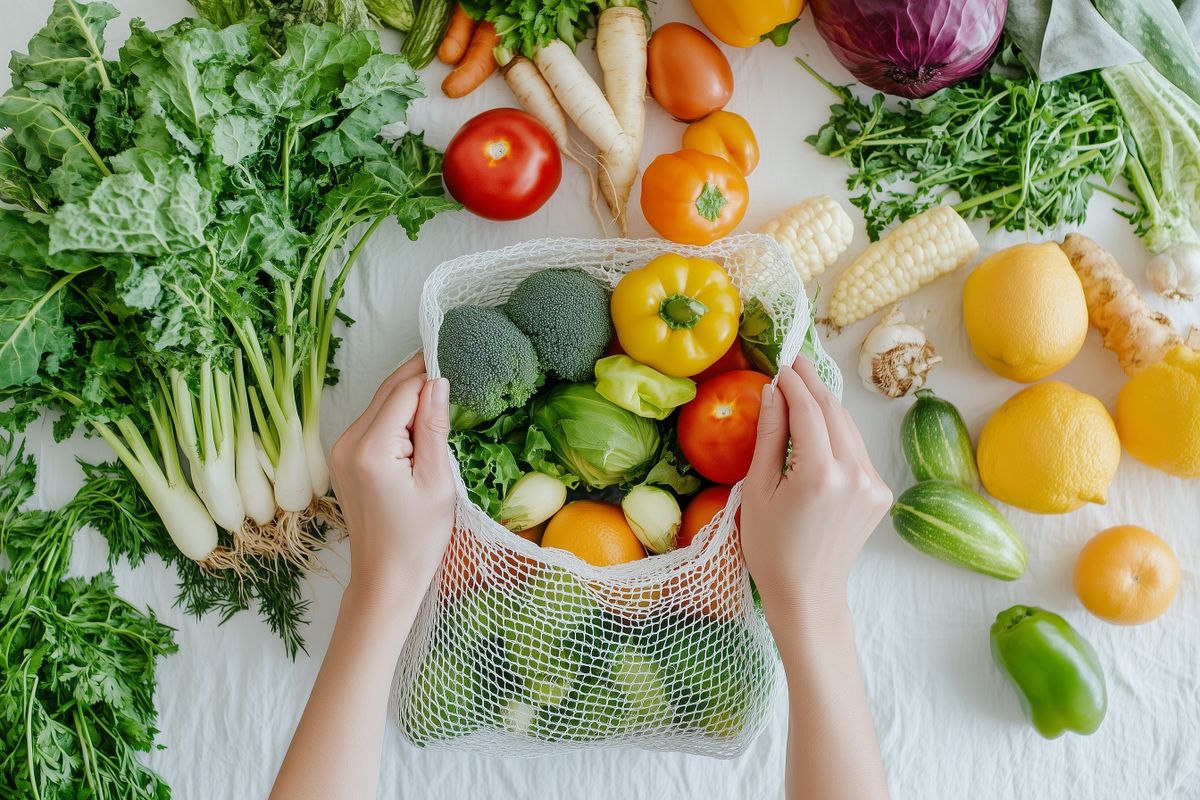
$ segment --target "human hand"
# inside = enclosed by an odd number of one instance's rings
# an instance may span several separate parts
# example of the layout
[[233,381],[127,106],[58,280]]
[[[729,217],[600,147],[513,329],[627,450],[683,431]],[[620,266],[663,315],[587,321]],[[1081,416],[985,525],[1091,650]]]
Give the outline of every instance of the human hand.
[[346,593],[375,605],[419,602],[434,574],[448,544],[453,524],[454,504],[453,476],[446,447],[449,429],[448,382],[443,378],[428,382],[422,356],[418,353],[385,379],[366,410],[335,443],[330,456],[331,478],[347,525],[351,546],[351,579]]
[[[741,536],[744,558],[768,609],[805,609],[831,602],[844,603],[848,574],[864,543],[893,502],[891,492],[871,464],[862,437],[845,408],[821,381],[812,364],[801,356],[791,367],[781,369],[777,388],[764,387],[756,447],[749,473],[743,485]],[[788,469],[783,470],[789,439],[793,444]]]

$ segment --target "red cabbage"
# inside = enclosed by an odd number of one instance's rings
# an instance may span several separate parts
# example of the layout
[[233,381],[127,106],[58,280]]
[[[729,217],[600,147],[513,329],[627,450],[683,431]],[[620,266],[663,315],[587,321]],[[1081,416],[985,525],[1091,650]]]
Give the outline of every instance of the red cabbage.
[[982,71],[999,44],[1008,4],[1007,0],[811,0],[810,5],[817,29],[839,62],[861,82],[880,91],[910,98],[921,98]]

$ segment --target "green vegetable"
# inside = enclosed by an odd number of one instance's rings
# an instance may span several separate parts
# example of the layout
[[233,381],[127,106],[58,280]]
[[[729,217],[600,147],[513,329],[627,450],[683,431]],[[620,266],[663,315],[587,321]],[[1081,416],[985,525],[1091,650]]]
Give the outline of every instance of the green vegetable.
[[1175,3],[1170,0],[1140,0],[1136,3],[1125,0],[1091,0],[1109,24],[1147,59],[1153,68],[1187,95],[1195,102],[1200,103],[1200,57]]
[[[3,424],[20,428],[45,410],[60,412],[59,437],[83,425],[106,440],[150,501],[180,550],[193,559],[205,559],[216,582],[220,565],[249,555],[235,546],[245,527],[275,525],[288,536],[255,537],[278,546],[262,560],[290,576],[285,560],[302,565],[323,536],[315,516],[328,507],[328,472],[318,436],[322,387],[335,379],[337,304],[367,236],[393,215],[412,237],[430,216],[449,207],[440,182],[440,155],[409,134],[394,144],[378,138],[382,125],[403,119],[409,102],[423,91],[414,72],[401,58],[381,53],[375,34],[334,25],[288,27],[286,55],[273,60],[258,24],[218,28],[192,18],[158,32],[135,20],[117,61],[103,59],[105,26],[117,13],[109,4],[56,1],[46,26],[12,62],[12,85],[0,102],[0,195],[7,207],[0,211],[0,397],[9,401]],[[294,627],[297,605],[262,606],[280,630]],[[247,583],[270,584],[275,578],[254,574],[263,564],[246,560]],[[242,591],[221,587],[208,596],[232,598]],[[362,231],[336,264],[351,231]],[[260,449],[271,468],[259,467]]]
[[411,29],[416,19],[416,11],[413,0],[366,0],[366,5],[369,12],[381,22],[389,27],[403,32]]
[[665,486],[681,497],[692,495],[700,490],[702,482],[680,451],[675,428],[671,427],[663,433],[663,445],[659,459],[646,475],[644,482],[653,485]]
[[415,69],[422,69],[430,63],[447,31],[453,10],[453,0],[421,0],[416,16],[407,33],[401,48],[401,54]]
[[654,486],[643,484],[631,489],[621,501],[621,507],[627,522],[638,539],[649,552],[657,554],[664,553],[675,548],[676,535],[681,525],[681,512],[678,502],[670,492]]
[[600,396],[591,384],[558,384],[533,402],[531,420],[545,436],[556,459],[589,487],[598,489],[619,484],[636,482],[643,478],[659,456],[661,440],[657,426],[652,422],[617,406]]
[[523,446],[522,431],[528,424],[528,414],[523,411],[516,411],[499,417],[484,427],[467,430],[452,429],[449,442],[470,499],[493,519],[500,519],[504,499],[523,474],[519,459]]
[[0,794],[15,798],[120,797],[153,800],[170,796],[164,780],[141,762],[139,755],[156,748],[157,716],[153,696],[159,659],[176,651],[172,629],[117,596],[112,573],[66,578],[76,532],[86,524],[92,498],[84,490],[58,511],[22,510],[35,491],[35,466],[32,458],[6,437],[0,438],[0,551],[11,563],[0,571],[0,754]]
[[461,0],[462,6],[473,19],[493,21],[504,48],[531,58],[539,47],[560,38],[573,50],[595,25],[599,9],[595,0],[540,0],[536,3],[529,0]]
[[901,445],[905,458],[918,481],[938,479],[957,483],[969,489],[979,490],[979,479],[972,443],[964,421],[956,408],[949,402],[937,397],[931,389],[926,388],[916,391],[916,400],[903,418],[900,435]]
[[221,28],[247,21],[254,17],[265,17],[264,33],[278,54],[282,52],[285,45],[284,37],[286,28],[303,23],[321,25],[327,23],[337,24],[348,32],[370,29],[370,20],[363,0],[189,0],[200,16]]
[[473,306],[459,306],[446,312],[439,331],[437,351],[439,368],[450,383],[450,400],[485,419],[493,419],[508,409],[524,406],[533,395],[542,380],[532,342],[498,309]]
[[1068,731],[1088,735],[1096,731],[1104,719],[1107,708],[1107,692],[1105,676],[1097,655],[1089,643],[1061,616],[1041,608],[1018,605],[999,613],[989,635],[994,662],[1016,691],[1026,717],[1041,736],[1053,740]]
[[565,381],[576,382],[590,381],[594,375],[594,365],[603,355],[614,334],[609,308],[610,292],[585,273],[574,270],[548,270],[536,272],[524,279],[513,291],[504,307],[504,311],[517,327],[531,338],[544,372]]
[[878,93],[867,104],[856,98],[848,87],[831,85],[803,61],[799,63],[837,98],[829,121],[806,140],[822,154],[843,159],[852,168],[846,186],[857,193],[850,200],[863,211],[872,241],[893,225],[938,205],[952,205],[964,218],[988,218],[993,229],[1044,232],[1068,224],[1082,223],[1098,179],[1110,185],[1123,168],[1127,151],[1120,112],[1097,73],[1073,75],[1051,82],[1040,81],[1010,46],[998,57],[1001,65],[916,102],[901,101],[893,110]]
[[908,488],[895,502],[891,514],[895,529],[905,541],[926,554],[961,567],[1004,580],[1015,580],[1025,572],[1028,554],[1022,541],[1003,516],[981,495],[956,483],[940,480],[927,480]]
[[668,376],[625,355],[616,355],[600,359],[595,363],[596,389],[599,394],[615,404],[640,416],[662,421],[677,408],[693,399],[696,394],[696,383],[691,379]]
[[564,505],[567,495],[566,488],[560,480],[540,472],[528,472],[518,479],[506,496],[500,511],[500,522],[510,530],[518,532],[530,529],[551,518]]

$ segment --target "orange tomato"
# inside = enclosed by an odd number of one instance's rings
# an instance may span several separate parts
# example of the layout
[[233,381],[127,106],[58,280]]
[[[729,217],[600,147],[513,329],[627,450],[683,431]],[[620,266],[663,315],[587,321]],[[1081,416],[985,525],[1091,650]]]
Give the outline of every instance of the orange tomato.
[[683,511],[681,525],[676,537],[676,548],[684,548],[691,544],[696,534],[701,530],[727,505],[731,490],[731,486],[717,485],[706,488],[694,496]]
[[645,550],[628,524],[620,507],[614,504],[588,500],[581,500],[567,504],[551,518],[543,534],[541,547],[562,549],[573,553],[585,561],[596,566],[608,566],[645,558]]
[[641,191],[641,206],[648,223],[664,238],[680,244],[707,245],[731,232],[742,221],[748,201],[748,188],[744,177],[734,165],[722,158],[696,150],[686,149],[673,153],[660,155],[653,160],[643,175]]
[[1123,525],[1104,530],[1089,541],[1079,554],[1074,573],[1074,585],[1077,596],[1086,608],[1097,617],[1116,624],[1134,625],[1151,621],[1165,612],[1177,594],[1180,578],[1180,568],[1177,558],[1168,544],[1153,533],[1137,526]]
[[687,24],[674,22],[662,25],[654,31],[647,44],[647,78],[651,95],[668,113],[680,120],[687,122],[699,119],[722,107],[729,101],[733,91],[733,74],[729,62],[719,47],[701,31]]
[[682,136],[682,148],[699,150],[722,158],[737,166],[743,175],[749,175],[759,163],[759,148],[754,132],[745,118],[733,112],[717,110],[700,120],[689,125]]

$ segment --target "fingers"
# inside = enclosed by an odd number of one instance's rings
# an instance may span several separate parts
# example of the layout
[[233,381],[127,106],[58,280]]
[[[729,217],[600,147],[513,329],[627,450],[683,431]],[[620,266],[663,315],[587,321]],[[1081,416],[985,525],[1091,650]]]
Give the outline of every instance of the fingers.
[[422,388],[425,384],[423,376],[414,376],[407,379],[396,385],[382,403],[375,417],[360,440],[360,449],[369,451],[368,458],[373,459],[391,458],[402,459],[412,458],[414,447],[409,435],[409,428],[413,424]]
[[346,430],[342,436],[349,443],[354,443],[364,435],[393,389],[402,382],[425,374],[425,367],[422,353],[418,352],[405,362],[386,378],[382,382],[365,410]]
[[831,455],[831,445],[824,416],[816,398],[794,369],[784,367],[779,374],[778,389],[786,399],[793,447],[801,449],[806,453],[818,457]]
[[426,383],[421,392],[412,429],[414,452],[414,474],[417,480],[428,485],[450,477],[450,467],[447,444],[450,425],[449,420],[449,383],[445,378],[439,378]]
[[860,447],[850,429],[853,427],[841,403],[822,381],[812,363],[803,357],[798,357],[792,368],[813,397],[823,417],[832,454],[837,460],[860,461],[866,449]]
[[775,488],[782,476],[790,434],[788,422],[788,404],[784,396],[774,387],[769,384],[763,387],[762,398],[758,421],[757,438],[752,460],[747,477],[750,482],[768,488]]

